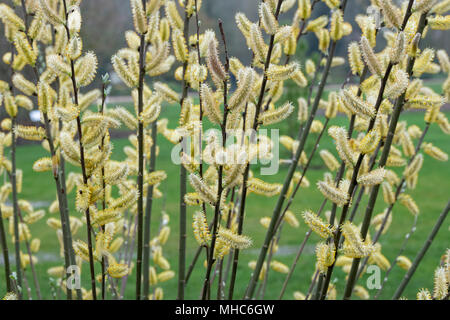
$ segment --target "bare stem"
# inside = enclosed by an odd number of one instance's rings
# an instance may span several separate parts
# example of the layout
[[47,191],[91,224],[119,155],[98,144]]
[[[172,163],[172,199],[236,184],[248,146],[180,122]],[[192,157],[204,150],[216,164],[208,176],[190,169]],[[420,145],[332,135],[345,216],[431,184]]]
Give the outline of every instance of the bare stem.
[[412,264],[393,296],[391,300],[395,300],[399,299],[404,290],[417,269],[419,265],[433,241],[440,228],[445,220],[450,209],[450,200],[446,206],[443,210],[423,246],[416,256]]

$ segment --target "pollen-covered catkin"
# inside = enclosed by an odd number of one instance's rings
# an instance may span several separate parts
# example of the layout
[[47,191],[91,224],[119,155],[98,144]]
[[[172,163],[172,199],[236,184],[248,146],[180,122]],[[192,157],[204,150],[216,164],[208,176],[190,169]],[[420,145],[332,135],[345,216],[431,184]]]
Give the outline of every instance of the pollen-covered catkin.
[[295,62],[292,62],[292,63],[282,66],[271,64],[268,69],[267,72],[267,78],[270,80],[279,81],[283,81],[291,78],[299,69],[299,64]]
[[204,245],[208,244],[211,239],[211,236],[205,216],[203,212],[198,211],[194,214],[193,219],[193,225],[194,235],[197,241],[200,245]]
[[330,34],[330,38],[335,42],[339,40],[343,37],[344,33],[343,26],[344,23],[342,11],[341,10],[337,10],[333,12],[331,19]]
[[249,100],[252,93],[252,89],[255,82],[255,74],[252,68],[248,67],[238,72],[238,83],[236,91],[231,96],[228,104],[228,108],[232,110],[242,110],[245,105]]
[[339,206],[343,206],[344,205],[348,202],[349,198],[349,197],[348,193],[340,188],[336,188],[335,186],[331,185],[326,182],[322,181],[318,181],[317,184],[318,188],[325,197],[331,201]]
[[357,178],[357,182],[362,185],[366,187],[377,185],[383,182],[386,172],[387,171],[383,168],[380,168],[373,170],[368,173],[362,175]]
[[382,76],[382,68],[380,62],[374,52],[368,40],[365,36],[362,36],[360,42],[360,46],[363,57],[366,64],[373,75]]
[[263,125],[267,125],[280,122],[290,116],[294,109],[292,103],[288,102],[286,103],[280,107],[273,110],[268,110],[261,114],[259,118],[259,120]]
[[325,238],[325,239],[332,236],[334,231],[335,231],[335,228],[326,223],[318,216],[313,212],[309,210],[305,210],[302,215],[305,222],[313,232],[317,233],[320,237]]
[[364,62],[362,61],[361,54],[358,43],[356,42],[351,42],[348,48],[348,58],[351,69],[353,74],[356,75],[361,75],[364,68]]
[[278,23],[271,9],[267,3],[263,2],[260,4],[259,11],[259,15],[261,23],[264,29],[267,33],[268,34],[273,35],[277,32],[278,28]]

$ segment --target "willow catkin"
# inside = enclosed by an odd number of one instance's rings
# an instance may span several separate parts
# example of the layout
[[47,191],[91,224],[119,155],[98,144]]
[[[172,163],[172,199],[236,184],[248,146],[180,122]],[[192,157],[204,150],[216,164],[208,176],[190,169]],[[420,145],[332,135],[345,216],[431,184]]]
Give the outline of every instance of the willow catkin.
[[444,267],[440,267],[436,269],[434,277],[434,283],[433,298],[437,299],[438,300],[443,300],[447,295],[449,291],[448,287],[449,287],[448,283],[447,282],[446,271]]
[[47,83],[40,81],[37,85],[37,92],[38,100],[37,98],[39,110],[43,113],[47,113],[49,109],[50,108],[51,108],[53,103],[52,98],[52,96],[50,92],[50,87]]
[[173,32],[172,36],[173,48],[175,55],[176,59],[181,62],[186,62],[188,59],[188,50],[186,45],[186,41],[181,30],[175,29]]
[[260,179],[252,177],[248,179],[247,183],[247,187],[249,191],[254,193],[256,194],[263,195],[269,197],[279,194],[281,190],[282,186],[282,185],[276,183],[272,184],[265,182]]
[[385,96],[386,97],[390,99],[394,99],[398,97],[405,92],[409,84],[409,79],[408,74],[404,71],[400,69],[396,70],[390,74],[390,80],[387,88],[384,94]]
[[228,104],[228,108],[231,110],[240,110],[243,108],[250,98],[255,81],[255,73],[253,69],[249,67],[248,67],[240,71],[239,72],[238,82],[236,90],[231,97]]
[[306,30],[315,32],[325,27],[328,23],[328,17],[325,15],[323,15],[313,20],[310,20],[307,25]]
[[171,0],[166,2],[165,6],[165,10],[166,16],[169,21],[169,22],[173,29],[175,29],[182,30],[183,28],[184,23],[182,18],[181,18],[177,9],[176,4],[174,1]]
[[74,61],[80,57],[82,53],[82,50],[83,46],[81,38],[77,36],[73,36],[69,41],[66,48],[66,54],[70,60]]
[[216,124],[220,124],[222,121],[222,116],[219,103],[216,99],[212,91],[208,85],[206,84],[202,84],[200,88],[200,92],[203,104],[203,111],[205,114],[210,120],[212,122]]
[[17,32],[14,40],[14,44],[18,53],[22,56],[26,63],[30,64],[32,66],[36,65],[35,64],[37,59],[37,55],[35,51],[31,45],[30,44],[24,32]]
[[398,198],[399,202],[408,209],[409,212],[415,216],[417,216],[420,212],[419,208],[416,203],[410,195],[402,193]]
[[173,90],[166,84],[162,82],[155,82],[154,84],[154,88],[157,93],[161,95],[164,99],[165,100],[170,103],[175,103],[179,102],[179,94]]
[[207,245],[211,239],[211,236],[205,216],[203,212],[198,211],[194,214],[193,219],[193,225],[194,235],[197,241],[200,245]]
[[320,156],[329,170],[332,171],[333,171],[337,170],[340,166],[339,162],[337,160],[328,150],[324,149],[319,152]]
[[268,110],[262,113],[259,117],[259,122],[263,124],[263,125],[267,125],[277,123],[284,120],[285,119],[290,116],[294,109],[293,105],[289,102],[286,103],[280,107],[273,110]]
[[15,73],[12,79],[12,81],[14,85],[17,89],[21,91],[25,94],[29,96],[33,95],[36,91],[36,88],[34,84],[30,81],[26,79],[23,75],[19,73]]
[[252,240],[248,237],[244,235],[239,235],[233,231],[229,229],[222,227],[221,227],[218,232],[218,237],[222,240],[230,247],[236,249],[245,249],[251,246],[252,244]]
[[448,160],[448,154],[443,151],[437,147],[433,145],[431,144],[433,143],[424,143],[422,147],[423,151],[428,155],[435,159],[440,161],[444,161],[444,162]]
[[218,54],[217,45],[217,41],[213,37],[209,42],[208,47],[207,60],[206,58],[208,68],[212,75],[214,77],[219,80],[223,82],[227,78],[227,74],[224,67],[219,58]]
[[412,264],[410,260],[410,259],[405,256],[399,256],[396,260],[396,264],[402,269],[408,271],[410,268]]
[[332,242],[328,244],[324,243],[320,243],[316,246],[317,266],[317,267],[321,273],[325,274],[327,271],[329,266],[330,266],[334,263],[335,259],[335,253],[336,251],[335,246],[333,242]]
[[341,10],[338,10],[334,11],[331,18],[330,33],[330,38],[335,42],[339,40],[343,37],[344,33],[343,26],[344,22],[343,18],[343,14]]
[[354,113],[362,117],[369,118],[374,118],[376,114],[374,107],[373,107],[368,103],[357,96],[349,89],[342,89],[341,92],[341,96],[343,101],[346,102],[346,106],[348,106],[352,111]]
[[255,57],[259,62],[264,63],[266,58],[267,49],[267,45],[266,45],[262,36],[260,28],[257,24],[253,23],[252,23],[250,27],[250,30],[249,37],[252,50],[255,55]]
[[403,173],[403,175],[407,178],[411,177],[417,174],[420,170],[423,164],[423,155],[421,154],[417,154],[411,162],[405,169]]
[[340,157],[349,167],[353,167],[355,162],[356,155],[351,148],[348,141],[347,136],[347,131],[342,127],[329,127],[328,133],[332,136],[336,143],[336,148]]
[[298,3],[298,8],[297,13],[300,19],[305,20],[309,18],[311,14],[311,4],[310,0],[299,0]]
[[390,59],[393,64],[397,64],[401,62],[403,59],[405,52],[406,45],[406,41],[404,32],[399,32],[396,38],[394,45],[390,50]]
[[339,206],[343,206],[344,205],[348,202],[349,198],[349,197],[348,193],[340,188],[338,188],[323,181],[318,181],[317,184],[319,191],[328,199]]
[[365,36],[362,36],[360,42],[360,47],[362,54],[364,60],[367,66],[373,75],[376,75],[380,77],[382,76],[382,67],[371,46],[368,40]]
[[392,188],[391,184],[387,181],[383,181],[381,185],[382,187],[383,198],[385,203],[389,204],[389,205],[394,203],[396,199],[395,194],[392,189]]
[[131,8],[133,19],[134,26],[137,32],[138,32],[142,35],[146,34],[148,29],[146,12],[144,11],[143,2],[140,0],[130,0],[131,4]]
[[259,7],[259,17],[262,25],[267,34],[273,35],[277,32],[278,28],[278,22],[272,11],[267,3],[263,2],[262,2]]
[[306,99],[302,97],[301,97],[297,99],[298,105],[298,114],[297,118],[299,122],[305,122],[308,118],[308,108]]
[[371,243],[367,243],[362,241],[361,235],[358,227],[357,227],[349,221],[346,221],[341,227],[342,233],[345,239],[343,247],[343,251],[346,256],[354,258],[362,258],[369,255],[373,252],[374,248]]
[[370,187],[376,185],[377,185],[383,182],[386,172],[387,171],[383,168],[378,168],[376,169],[371,171],[365,174],[361,175],[357,178],[357,182],[362,185],[366,187]]
[[272,64],[271,64],[266,72],[267,74],[267,78],[270,80],[279,81],[283,81],[289,79],[298,71],[300,67],[298,63],[294,62],[291,63],[283,66]]
[[356,75],[361,75],[364,68],[364,64],[361,57],[361,53],[357,42],[352,42],[348,47],[348,58],[351,69],[353,74]]
[[191,184],[198,194],[202,200],[203,201],[208,203],[213,206],[216,204],[217,198],[216,194],[213,191],[204,181],[204,180],[197,175],[192,173],[189,176],[189,180]]
[[391,0],[381,0],[378,2],[381,7],[385,21],[387,26],[391,28],[392,27],[400,28],[400,25],[402,21],[402,17],[401,14],[400,9],[395,6],[392,2]]
[[77,84],[81,87],[87,86],[87,85],[91,84],[95,77],[97,70],[98,62],[97,57],[93,52],[89,52],[76,62],[79,66],[78,70],[80,71],[76,73]]
[[49,0],[39,0],[39,3],[41,11],[44,15],[47,20],[56,27],[64,23],[64,21],[63,21],[58,13],[54,11],[54,9],[49,6],[48,1]]
[[305,210],[302,215],[305,222],[309,227],[310,229],[321,237],[327,239],[327,238],[332,236],[334,231],[336,229],[325,222],[313,212],[309,210]]
[[56,75],[58,76],[63,75],[67,75],[71,76],[71,70],[69,65],[63,61],[62,57],[58,55],[54,54],[47,56],[47,65],[50,70]]

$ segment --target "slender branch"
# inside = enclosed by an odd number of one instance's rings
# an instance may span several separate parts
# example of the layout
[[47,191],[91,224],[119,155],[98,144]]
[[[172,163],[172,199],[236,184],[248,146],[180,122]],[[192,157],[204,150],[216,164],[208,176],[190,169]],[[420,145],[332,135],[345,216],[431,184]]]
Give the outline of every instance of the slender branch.
[[[213,222],[212,236],[210,248],[209,257],[207,261],[207,269],[203,287],[202,296],[202,300],[205,300],[210,289],[210,276],[213,265],[215,261],[214,255],[214,251],[217,238],[218,228],[220,218],[221,210],[220,211],[221,204],[222,194],[224,190],[223,181],[223,173],[224,165],[220,164],[218,167],[218,178],[217,199],[215,207]],[[221,127],[222,137],[222,148],[225,149],[226,141],[226,130],[228,111],[229,111],[227,99],[228,91],[228,77],[223,82],[224,115],[223,120]],[[228,75],[229,71],[229,66],[228,53],[226,43],[225,34],[224,34],[222,21],[219,18],[219,26],[222,38],[224,44],[226,61],[225,66],[225,71]]]
[[[143,256],[144,262],[143,269],[143,293],[144,299],[148,299],[149,291],[149,272],[150,250],[150,242],[151,222],[153,199],[153,194],[154,186],[150,185],[147,189],[147,194],[146,209],[144,225],[144,249]],[[150,152],[150,161],[149,174],[155,171],[156,161],[157,130],[156,121],[154,121],[151,126],[151,130],[152,144]]]
[[[144,209],[143,199],[144,195],[143,187],[144,183],[144,125],[143,121],[139,121],[138,126],[138,177],[137,181],[138,187],[138,201],[137,205],[138,223],[137,248],[136,273],[136,299],[139,300],[143,297],[141,295],[142,275],[142,266],[143,244],[143,237],[144,227],[143,223]],[[146,34],[140,34],[139,61],[139,72],[138,95],[138,114],[142,115],[144,102],[143,99],[145,68],[146,48]],[[143,11],[146,12],[146,1],[142,0]]]
[[[178,272],[178,287],[177,300],[184,300],[186,277],[185,279],[186,257],[186,205],[184,197],[187,191],[186,179],[187,175],[187,170],[182,164],[180,167],[180,188],[179,207],[180,211],[179,224],[180,225],[179,230],[180,234],[179,237],[179,249]],[[182,107],[188,93],[189,84],[188,83],[185,76],[188,65],[188,61],[183,62],[183,69],[182,76],[183,74],[182,87],[182,95],[180,101],[180,107]],[[185,11],[184,20],[184,26],[183,33],[184,39],[189,39],[189,25],[190,17],[186,9]],[[182,139],[181,143],[184,143]]]
[[11,276],[10,264],[8,247],[6,239],[5,229],[4,226],[2,212],[0,207],[0,243],[2,247],[3,257],[5,272],[6,288],[7,292],[11,292],[12,286],[11,288],[10,274]]
[[450,209],[450,200],[446,206],[443,210],[423,246],[416,256],[411,266],[397,289],[393,295],[392,300],[396,300],[400,298],[401,295],[411,279],[420,263],[431,245],[435,237],[446,218],[448,213]]
[[[89,261],[91,280],[91,285],[93,297],[94,300],[97,300],[96,289],[95,271],[93,254],[92,239],[92,229],[90,213],[89,207],[85,212],[86,221],[87,227],[87,236],[89,257]],[[77,125],[77,131],[79,142],[80,158],[80,162],[82,170],[83,181],[84,185],[87,185],[88,181],[86,170],[85,161],[84,148],[82,140],[82,133],[81,120],[79,115],[76,119]],[[76,79],[75,70],[75,65],[73,60],[70,60],[71,72],[71,78],[73,90],[75,106],[79,106],[78,88]],[[68,10],[66,0],[63,0],[63,6],[65,14],[66,21],[68,21]],[[66,22],[64,26],[69,40],[71,37],[69,27]]]

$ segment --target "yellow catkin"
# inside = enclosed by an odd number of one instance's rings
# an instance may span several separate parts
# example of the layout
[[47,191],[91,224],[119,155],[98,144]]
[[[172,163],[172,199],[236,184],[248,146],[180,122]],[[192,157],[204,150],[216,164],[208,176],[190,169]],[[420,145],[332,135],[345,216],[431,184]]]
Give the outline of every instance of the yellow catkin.
[[360,142],[358,147],[362,154],[370,154],[375,151],[378,145],[381,138],[380,131],[376,128],[369,131]]
[[371,46],[368,40],[365,36],[362,36],[361,39],[360,43],[360,47],[364,61],[373,75],[382,76],[382,68],[380,63],[377,57],[373,51]]
[[395,201],[395,194],[392,189],[391,184],[388,182],[386,181],[382,183],[383,200],[384,198],[385,203],[389,204],[393,204]]
[[174,1],[167,1],[165,5],[165,12],[170,24],[174,30],[175,29],[182,30],[184,24],[182,18],[181,18],[177,9]]
[[14,43],[17,51],[23,57],[26,62],[32,66],[34,66],[36,62],[37,58],[37,54],[36,53],[28,41],[25,34],[21,32],[18,32],[15,37]]
[[421,154],[417,154],[411,162],[405,169],[403,173],[403,175],[407,178],[408,178],[417,174],[420,170],[423,164],[423,155]]
[[398,198],[398,199],[402,205],[406,207],[411,214],[415,215],[415,216],[419,214],[419,209],[417,205],[411,196],[407,194],[401,194]]
[[269,197],[279,194],[281,190],[282,186],[283,185],[277,184],[270,184],[263,181],[257,178],[251,178],[248,179],[247,186],[248,190],[257,194],[262,195]]
[[444,152],[440,149],[438,147],[434,146],[430,143],[424,143],[422,147],[423,151],[428,155],[439,161],[444,161],[444,162],[448,160],[448,154]]
[[252,244],[252,240],[248,237],[243,235],[239,235],[233,231],[229,229],[222,227],[221,226],[218,233],[218,237],[222,239],[229,247],[236,249],[245,249],[251,246]]
[[407,271],[409,270],[412,264],[410,260],[410,259],[405,256],[399,256],[396,260],[396,264],[401,268]]
[[337,10],[333,12],[331,19],[330,33],[330,37],[333,41],[337,41],[341,39],[342,38],[344,34],[343,25],[344,23],[342,11],[338,10]]
[[264,29],[268,34],[272,35],[276,33],[278,29],[278,23],[272,11],[267,3],[264,2],[260,4],[259,9],[259,15],[261,23]]
[[110,264],[107,270],[107,273],[113,278],[121,278],[125,276],[129,273],[129,269],[127,264],[111,263],[113,264]]
[[18,73],[14,74],[14,75],[12,79],[14,86],[25,94],[29,96],[33,95],[36,91],[36,87],[35,86],[32,82],[27,80],[22,74]]
[[260,115],[259,120],[263,125],[267,125],[280,122],[290,116],[294,109],[293,105],[289,102],[286,103],[280,107],[273,110],[268,110]]
[[402,21],[402,17],[399,8],[398,8],[393,4],[391,0],[381,0],[378,2],[381,7],[385,21],[388,27],[393,27],[400,28],[400,25]]
[[188,52],[186,44],[186,41],[183,35],[182,31],[175,29],[172,36],[173,48],[175,55],[176,59],[181,62],[186,62],[188,59]]
[[207,62],[208,69],[209,69],[213,77],[214,77],[219,81],[223,81],[227,78],[227,74],[224,67],[219,58],[217,47],[217,42],[215,38],[211,38],[208,45]]
[[147,23],[147,16],[145,10],[144,12],[143,2],[139,0],[131,0],[131,7],[133,19],[133,21],[136,31],[140,33],[142,35],[147,33],[148,26]]
[[351,69],[353,74],[356,75],[361,75],[364,67],[364,64],[361,57],[361,53],[357,42],[351,42],[348,48],[348,58]]
[[383,168],[380,168],[373,170],[368,173],[361,175],[357,178],[357,182],[362,185],[366,187],[370,187],[376,185],[377,185],[383,182],[386,172],[387,171]]
[[449,290],[448,287],[449,287],[447,282],[446,271],[444,267],[440,267],[436,269],[434,277],[434,283],[433,298],[437,299],[438,300],[443,300],[447,295]]
[[238,76],[238,85],[236,90],[230,98],[228,105],[228,108],[232,110],[241,110],[245,105],[248,101],[251,95],[253,86],[255,81],[255,74],[253,68],[246,68],[239,71]]
[[271,261],[270,266],[273,270],[279,273],[286,274],[289,272],[289,267],[282,263],[278,261]]
[[337,160],[329,151],[324,149],[319,152],[320,155],[325,164],[330,171],[334,171],[338,169],[340,166],[339,162]]
[[348,202],[349,198],[349,197],[348,193],[340,188],[337,188],[323,181],[318,181],[317,185],[322,194],[328,199],[339,206],[343,206],[344,205]]
[[205,215],[203,214],[204,213],[199,211],[194,214],[193,219],[193,225],[194,235],[197,241],[200,245],[206,245],[211,239],[211,235],[207,224]]
[[264,62],[266,58],[267,46],[264,41],[261,32],[260,28],[257,24],[253,23],[252,22],[250,29],[249,37],[252,50],[255,55],[255,57],[259,62],[264,63]]
[[303,218],[305,222],[313,232],[317,233],[320,237],[325,238],[325,239],[332,236],[334,231],[335,231],[335,228],[326,223],[319,217],[316,214],[309,210],[307,210],[303,212]]
[[316,247],[317,265],[318,270],[322,273],[325,274],[327,271],[329,266],[330,266],[334,263],[335,259],[335,252],[336,252],[334,243],[331,242],[330,244],[323,243],[319,243]]

